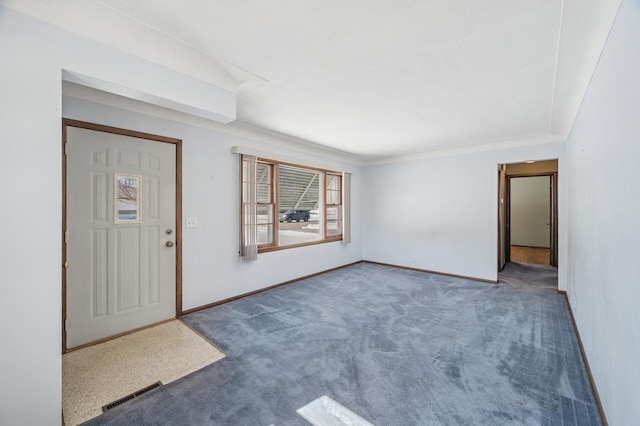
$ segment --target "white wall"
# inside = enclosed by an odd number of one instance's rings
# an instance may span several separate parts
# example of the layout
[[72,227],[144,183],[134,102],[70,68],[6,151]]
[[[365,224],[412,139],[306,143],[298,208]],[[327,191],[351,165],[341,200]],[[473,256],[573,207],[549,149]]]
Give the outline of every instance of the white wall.
[[[145,80],[145,91],[169,96],[159,85],[167,83],[154,80],[149,63],[142,66],[136,58],[69,34],[0,6],[0,56],[3,60],[0,70],[0,125],[3,143],[0,171],[4,184],[0,186],[1,205],[0,216],[4,227],[1,241],[2,293],[0,300],[0,324],[4,350],[0,367],[0,424],[46,425],[61,423],[61,140],[62,68],[90,74],[100,65],[100,79],[115,82],[123,71],[131,75],[128,81]],[[175,137],[183,139],[184,216],[198,216],[199,228],[184,231],[183,293],[185,309],[197,306],[361,259],[361,226],[354,224],[352,245],[333,243],[260,255],[258,262],[243,264],[238,258],[238,159],[230,153],[230,145],[241,144],[319,161],[317,155],[305,155],[219,132],[139,115],[97,105],[67,100],[65,107],[74,118]],[[181,94],[190,83],[175,75],[175,88],[169,94],[173,101],[190,101],[202,94]],[[361,179],[358,167],[349,165],[353,172],[353,217],[360,215],[359,198]],[[172,74],[159,70],[158,75]]]
[[623,0],[621,7],[567,144],[569,199],[568,223],[568,295],[609,424],[614,425],[637,425],[640,418],[640,268],[638,244],[640,240],[640,168],[637,163],[640,158],[640,58],[638,47],[640,36],[640,0]]
[[0,309],[0,326],[3,345],[0,367],[0,424],[46,425],[59,423],[61,418],[61,277],[61,184],[60,137],[61,133],[59,88],[60,84],[60,70],[51,51],[33,46],[46,44],[46,38],[37,32],[22,31],[21,22],[13,21],[0,7],[0,55],[3,59],[0,68],[0,128],[2,132],[2,154],[0,158],[1,183],[0,188],[0,219],[3,229],[0,245],[1,286]]
[[528,160],[559,159],[559,244],[560,290],[564,285],[562,271],[564,258],[565,234],[563,216],[565,208],[562,169],[564,142],[496,151],[422,159],[365,167],[365,196],[363,201],[364,259],[369,260],[495,281],[497,277],[497,230],[498,164],[518,162]]
[[[231,153],[231,147],[238,145],[317,163],[318,157],[273,146],[253,140],[208,129],[69,97],[63,97],[63,116],[70,118],[182,139],[183,143],[183,217],[197,217],[198,228],[186,229],[183,222],[183,309],[189,309],[346,264],[362,259],[361,244],[361,229],[356,219],[352,233],[352,244],[346,245],[338,242],[260,254],[256,262],[244,262],[238,257],[239,223],[239,156]],[[358,218],[360,214],[361,173],[358,166],[326,159],[325,164],[352,170],[352,217]]]

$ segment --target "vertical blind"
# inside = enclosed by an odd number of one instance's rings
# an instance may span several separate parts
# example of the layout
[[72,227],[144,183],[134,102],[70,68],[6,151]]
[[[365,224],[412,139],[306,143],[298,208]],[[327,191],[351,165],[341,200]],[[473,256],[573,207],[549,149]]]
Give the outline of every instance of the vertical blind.
[[351,182],[350,184],[351,174],[349,173],[343,173],[342,185],[343,185],[342,191],[343,195],[343,218],[342,241],[343,244],[347,244],[351,243],[351,235],[350,212],[350,190]]
[[240,254],[244,261],[252,261],[257,260],[258,248],[257,221],[257,188],[256,181],[257,157],[250,155],[242,155],[242,207],[243,223],[241,247]]

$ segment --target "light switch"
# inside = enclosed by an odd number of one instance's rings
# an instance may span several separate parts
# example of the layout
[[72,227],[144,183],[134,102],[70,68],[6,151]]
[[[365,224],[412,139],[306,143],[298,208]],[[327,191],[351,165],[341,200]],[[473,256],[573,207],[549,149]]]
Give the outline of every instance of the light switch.
[[196,228],[197,226],[197,217],[187,217],[186,220],[186,228]]

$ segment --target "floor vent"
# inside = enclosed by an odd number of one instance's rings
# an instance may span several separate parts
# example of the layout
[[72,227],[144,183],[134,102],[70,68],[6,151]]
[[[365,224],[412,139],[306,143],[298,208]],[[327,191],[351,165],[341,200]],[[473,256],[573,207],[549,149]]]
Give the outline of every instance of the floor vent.
[[102,408],[103,412],[105,412],[137,397],[150,391],[163,385],[161,381],[157,382],[135,392],[103,406]]

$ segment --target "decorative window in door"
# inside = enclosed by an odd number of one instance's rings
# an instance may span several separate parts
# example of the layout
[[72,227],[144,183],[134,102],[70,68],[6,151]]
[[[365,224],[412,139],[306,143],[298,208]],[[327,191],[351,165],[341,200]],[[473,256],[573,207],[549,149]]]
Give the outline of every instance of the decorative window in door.
[[140,201],[141,187],[141,176],[135,175],[129,175],[115,174],[115,224],[136,223],[141,223],[141,205]]

